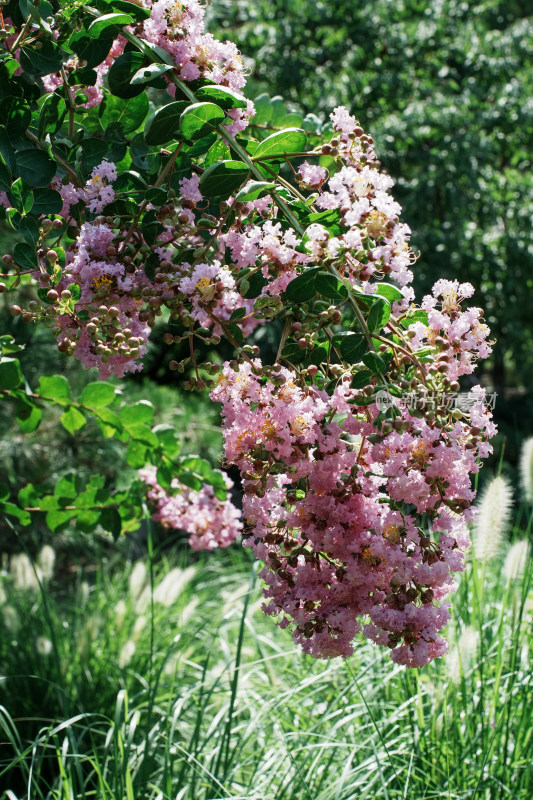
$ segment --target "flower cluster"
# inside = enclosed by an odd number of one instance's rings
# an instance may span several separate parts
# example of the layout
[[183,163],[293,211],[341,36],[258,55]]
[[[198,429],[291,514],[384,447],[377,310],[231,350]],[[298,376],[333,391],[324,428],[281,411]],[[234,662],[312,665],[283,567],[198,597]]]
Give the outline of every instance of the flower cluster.
[[[242,524],[239,511],[230,500],[218,500],[211,485],[206,484],[198,491],[188,488],[176,479],[172,480],[170,493],[157,483],[157,470],[151,467],[140,470],[140,475],[149,488],[148,499],[154,507],[153,518],[166,528],[185,531],[189,536],[189,544],[193,550],[211,550],[217,547],[226,547],[233,543],[241,536]],[[231,490],[233,483],[225,473],[219,473],[223,476],[226,489]]]
[[[143,23],[142,32],[147,41],[164,49],[169,53],[178,69],[178,77],[187,82],[202,78],[207,78],[220,85],[226,86],[240,93],[246,82],[241,56],[235,44],[229,41],[220,42],[204,30],[204,9],[197,0],[157,0],[153,3],[149,0],[144,0],[144,4],[151,12],[150,18]],[[229,115],[234,121],[228,128],[232,134],[243,130],[254,111],[253,103],[248,100],[246,110],[236,109],[230,110]],[[169,82],[169,92],[173,94],[176,86]]]
[[[447,650],[440,631],[446,623],[454,573],[462,570],[474,495],[470,479],[491,450],[489,440],[496,432],[480,386],[468,411],[452,409],[443,399],[459,391],[458,377],[473,372],[476,360],[491,353],[481,309],[463,307],[474,287],[442,279],[417,307],[411,285],[416,258],[388,175],[381,170],[372,139],[344,106],[333,110],[329,131],[310,149],[304,131],[273,132],[267,143],[232,135],[245,129],[254,107],[241,101],[245,72],[234,44],[219,42],[205,32],[199,0],[137,0],[150,15],[125,27],[97,71],[98,79],[86,107],[108,90],[101,80],[127,39],[146,56],[153,53],[169,92],[189,99],[193,105],[176,111],[177,145],[155,153],[137,132],[122,163],[105,160],[80,181],[75,168],[60,156],[56,178],[48,187],[59,191],[64,204],[60,216],[41,219],[32,273],[38,283],[41,306],[11,308],[26,321],[43,319],[53,325],[60,348],[107,377],[141,369],[151,327],[158,317],[172,325],[163,338],[169,345],[187,340],[187,358],[169,365],[187,376],[186,388],[211,389],[211,399],[221,403],[226,461],[240,470],[244,492],[245,542],[264,563],[265,612],[278,616],[304,650],[319,658],[351,654],[358,633],[390,649],[394,662],[420,667]],[[231,503],[218,499],[211,485],[195,492],[175,479],[169,492],[159,484],[155,468],[141,471],[158,522],[187,532],[194,549],[229,545],[242,531],[238,513]],[[234,357],[223,365],[196,362],[195,341],[215,347],[223,335],[234,348]],[[46,76],[46,88],[58,87],[79,64],[73,59],[55,76]],[[272,332],[280,338],[276,356],[269,365],[264,344]],[[219,104],[195,102],[210,93]],[[411,405],[400,402],[405,393],[418,399]],[[391,401],[384,409],[379,399],[383,391]]]
[[[281,367],[267,384],[261,381],[262,365],[256,360],[236,370],[226,366],[210,396],[222,403],[226,459],[240,468],[245,492],[243,511],[249,528],[246,542],[264,562],[266,613],[282,615],[281,626],[293,625],[295,639],[307,653],[320,657],[352,654],[354,636],[359,632],[392,650],[393,661],[417,667],[444,653],[447,645],[438,632],[448,620],[447,604],[442,602],[453,587],[452,573],[462,569],[468,538],[464,513],[473,498],[468,474],[478,471],[476,456],[487,452],[486,437],[493,432],[489,414],[480,402],[475,414],[482,431],[458,420],[443,431],[404,411],[387,434],[376,437],[371,420],[378,413],[375,406],[358,406],[357,391],[340,381],[332,395],[309,386],[303,389],[297,375]],[[432,532],[422,529],[419,518],[424,513],[432,520]]]

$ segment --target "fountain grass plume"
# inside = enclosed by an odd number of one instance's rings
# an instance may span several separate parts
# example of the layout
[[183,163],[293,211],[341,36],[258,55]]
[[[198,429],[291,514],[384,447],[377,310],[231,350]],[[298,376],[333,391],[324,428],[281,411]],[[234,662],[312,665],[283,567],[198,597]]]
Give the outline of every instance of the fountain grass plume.
[[476,558],[480,561],[486,561],[496,557],[499,552],[503,536],[509,523],[513,500],[513,492],[509,481],[501,475],[492,479],[485,488],[477,507],[478,511],[474,529],[473,547]]
[[521,484],[525,498],[529,503],[533,503],[533,436],[524,441],[521,451],[520,460],[520,470]]
[[529,542],[525,539],[514,542],[510,548],[506,556],[503,568],[503,572],[507,580],[514,580],[521,579],[524,573],[527,562],[530,552]]

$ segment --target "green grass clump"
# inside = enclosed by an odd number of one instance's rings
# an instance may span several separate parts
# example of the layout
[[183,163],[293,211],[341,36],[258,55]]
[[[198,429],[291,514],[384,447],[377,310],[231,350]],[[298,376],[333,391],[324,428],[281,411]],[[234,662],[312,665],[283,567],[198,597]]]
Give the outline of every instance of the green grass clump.
[[76,573],[55,583],[26,567],[2,573],[0,720],[0,784],[7,800],[216,800],[226,798],[257,800],[419,800],[423,798],[516,798],[528,800],[533,796],[530,655],[532,640],[531,563],[525,550],[515,549],[514,561],[504,553],[486,563],[469,562],[454,599],[454,616],[449,628],[450,654],[421,670],[406,670],[391,663],[387,652],[361,640],[351,660],[317,661],[296,650],[287,632],[278,630],[262,613],[259,581],[247,552],[237,549],[201,556],[193,565],[183,556],[119,567],[114,563],[101,564],[94,574]]

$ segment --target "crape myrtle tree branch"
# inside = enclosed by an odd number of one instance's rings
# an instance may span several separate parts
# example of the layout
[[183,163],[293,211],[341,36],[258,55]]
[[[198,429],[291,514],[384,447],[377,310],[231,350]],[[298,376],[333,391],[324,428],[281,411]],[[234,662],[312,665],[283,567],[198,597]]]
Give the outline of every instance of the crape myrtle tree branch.
[[[12,254],[5,254],[2,291],[11,293],[10,313],[26,322],[50,326],[60,349],[101,374],[76,401],[56,375],[31,392],[23,384],[13,343],[6,339],[0,374],[1,395],[17,402],[22,430],[32,431],[39,422],[43,401],[64,405],[63,422],[74,432],[93,413],[105,431],[127,442],[129,463],[139,469],[153,516],[167,526],[187,529],[196,548],[230,544],[243,529],[244,542],[263,563],[265,610],[291,631],[303,650],[317,657],[349,656],[357,633],[389,648],[394,662],[419,667],[447,650],[440,632],[450,615],[445,599],[464,560],[473,497],[470,480],[491,448],[488,440],[495,432],[481,387],[474,389],[467,411],[449,407],[460,378],[491,352],[481,309],[462,306],[474,287],[442,279],[417,307],[410,284],[416,258],[409,246],[410,233],[390,192],[392,180],[380,170],[371,139],[345,107],[335,108],[326,127],[311,116],[303,128],[264,130],[265,102],[254,127],[254,104],[243,96],[245,78],[238,50],[203,31],[203,9],[196,0],[53,4],[23,0],[4,5],[1,64],[4,117],[0,133],[0,184],[4,219],[19,237]],[[165,342],[187,341],[188,357],[170,365],[189,390],[207,390],[222,409],[226,464],[239,467],[243,489],[243,520],[226,498],[226,478],[200,459],[180,458],[173,430],[152,428],[147,404],[120,408],[105,379],[141,370],[151,328],[159,318],[168,324]],[[86,501],[84,516],[116,533],[140,516],[134,489],[116,496],[101,489]],[[16,516],[46,509],[49,525],[59,525],[57,514],[78,515],[79,490],[73,483],[43,504],[28,491],[3,510]],[[198,342],[216,348],[224,337],[234,349],[234,359],[221,365],[197,360]],[[259,348],[261,327],[279,325],[280,342],[273,364]],[[16,291],[34,285],[36,298],[24,306]]]

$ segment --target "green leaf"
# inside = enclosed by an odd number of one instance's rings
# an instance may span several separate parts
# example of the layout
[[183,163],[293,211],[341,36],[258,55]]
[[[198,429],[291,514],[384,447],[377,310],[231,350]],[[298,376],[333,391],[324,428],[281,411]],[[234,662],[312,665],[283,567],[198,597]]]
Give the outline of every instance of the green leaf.
[[34,201],[31,210],[32,215],[37,216],[59,214],[63,205],[63,199],[58,191],[47,188],[42,188],[34,190]]
[[273,133],[261,142],[254,155],[253,160],[269,159],[277,157],[282,159],[295,153],[299,153],[305,149],[307,142],[307,135],[304,130],[297,128],[289,128],[287,129]]
[[267,281],[264,277],[261,271],[257,271],[250,276],[251,277],[246,276],[246,280],[248,284],[245,292],[241,283],[242,296],[248,299],[249,298],[253,299],[258,297],[261,293],[262,289],[267,285]]
[[122,432],[123,428],[122,424],[117,414],[113,411],[107,408],[97,408],[94,412],[101,430],[103,434],[106,438],[110,438]]
[[131,141],[130,151],[134,165],[139,169],[147,172],[153,175],[160,167],[161,163],[160,146],[148,146],[144,139],[144,133],[138,132]]
[[146,125],[144,133],[144,138],[147,144],[152,145],[160,145],[178,137],[180,130],[180,121],[181,115],[188,105],[187,101],[177,101],[168,104],[157,110],[149,119]]
[[383,297],[391,303],[397,300],[403,300],[403,294],[398,288],[391,284],[385,283],[377,283],[377,294]]
[[239,191],[235,198],[236,202],[249,202],[260,198],[268,194],[271,190],[276,188],[277,184],[271,182],[257,181],[253,181]]
[[81,288],[79,284],[75,283],[70,284],[66,287],[71,293],[71,299],[74,303],[78,302],[81,296]]
[[[5,130],[9,139],[17,138],[26,131],[31,121],[31,112],[29,107],[25,100],[19,97],[13,96],[7,96],[2,99],[2,115],[5,125]],[[14,165],[12,170],[14,172]]]
[[52,39],[40,39],[41,48],[37,50],[35,47],[22,47],[20,54],[20,62],[24,72],[28,73],[36,77],[44,76],[59,71],[64,61],[68,56]]
[[128,445],[126,457],[128,465],[134,469],[140,469],[146,465],[147,461],[149,461],[148,450],[145,444],[132,438]]
[[38,124],[38,135],[41,140],[47,134],[54,135],[61,127],[66,114],[66,104],[64,99],[57,94],[53,93],[46,96],[41,106]]
[[307,354],[306,350],[300,348],[295,341],[289,341],[282,350],[281,354],[281,358],[286,360],[295,365],[297,365],[303,362]]
[[18,520],[21,525],[26,526],[31,524],[31,517],[30,513],[12,503],[6,502],[2,502],[0,505],[0,514],[7,514],[14,517]]
[[153,405],[147,400],[142,400],[132,405],[124,405],[119,411],[119,417],[121,421],[126,428],[143,424],[152,424],[153,421],[154,411]]
[[39,505],[39,496],[34,487],[32,483],[28,483],[23,488],[19,490],[17,497],[18,503],[23,507],[35,507]]
[[199,187],[200,191],[204,197],[220,197],[225,198],[230,196],[240,186],[249,178],[250,171],[246,165],[240,161],[223,161],[212,164],[203,174],[200,180]]
[[361,334],[358,334],[349,332],[344,336],[339,336],[340,341],[339,348],[339,352],[341,356],[346,362],[351,364],[358,363],[363,357],[366,352],[367,346],[365,339]]
[[322,271],[316,275],[315,282],[316,291],[323,296],[329,299],[345,299],[348,295],[348,291],[345,285],[335,276],[330,273]]
[[[30,216],[25,216],[20,219],[18,229],[27,243],[33,246],[39,241],[39,230],[36,222],[34,218]],[[32,213],[34,209],[32,206]]]
[[82,91],[88,86],[95,86],[98,76],[95,69],[87,67],[81,67],[74,70],[68,75],[68,84],[71,86],[82,86]]
[[96,19],[88,26],[88,35],[96,39],[97,39],[105,29],[111,26],[122,26],[131,24],[134,20],[130,15],[122,12],[106,14]]
[[77,516],[77,509],[67,510],[58,509],[47,512],[45,519],[47,525],[53,533],[67,526],[68,522],[73,518]]
[[107,78],[110,91],[114,95],[127,100],[140,94],[144,91],[144,87],[140,85],[131,86],[131,81],[136,72],[141,68],[145,60],[143,54],[137,51],[127,51],[118,57],[113,63],[109,71]]
[[73,406],[71,406],[61,415],[60,420],[63,426],[70,434],[74,434],[78,430],[82,428],[86,423],[85,417],[78,409]]
[[141,232],[147,244],[151,246],[155,244],[158,235],[162,233],[164,229],[162,225],[157,218],[155,210],[149,210],[144,216],[140,226]]
[[23,378],[19,361],[17,359],[5,358],[0,359],[0,390],[9,390],[16,389],[22,382]]
[[9,192],[11,187],[12,180],[12,176],[7,166],[0,160],[0,190],[5,192]]
[[[172,65],[160,64],[150,64],[139,69],[133,76],[131,80],[131,85],[142,85],[149,84],[173,69]],[[188,101],[184,101],[186,105]]]
[[420,322],[427,326],[428,324],[428,313],[422,310],[418,310],[411,313],[405,317],[401,321],[402,327],[407,328],[416,322]]
[[244,340],[243,334],[241,328],[236,324],[231,324],[225,323],[225,328],[228,334],[236,341],[239,346],[243,344]]
[[225,110],[238,108],[243,109],[247,107],[247,103],[246,98],[230,88],[218,85],[209,85],[199,88],[196,92],[196,96],[202,100],[211,101]]
[[180,444],[177,438],[176,431],[172,425],[166,424],[159,424],[153,428],[153,431],[156,435],[166,457],[173,459],[178,455],[180,448]]
[[227,144],[223,139],[219,139],[210,147],[205,158],[204,167],[206,168],[217,162],[227,160],[231,160],[231,152]]
[[208,134],[222,122],[225,116],[224,112],[216,104],[205,102],[191,105],[181,114],[180,123],[181,132],[184,138],[190,141],[202,138]]
[[244,318],[247,314],[247,310],[244,306],[239,308],[235,309],[232,313],[230,317],[229,322],[234,322]]
[[78,55],[79,59],[86,62],[87,67],[92,68],[96,67],[104,61],[108,55],[114,40],[113,29],[106,29],[98,39],[88,36],[85,30],[79,31],[75,31],[71,36],[68,43],[71,49]]
[[76,154],[76,167],[83,175],[88,177],[94,168],[101,163],[104,158],[108,153],[109,143],[95,137],[82,140]]
[[390,317],[391,313],[391,308],[389,303],[387,300],[379,298],[372,303],[367,320],[368,327],[371,332],[374,332],[382,329]]
[[265,93],[258,96],[254,101],[255,111],[255,115],[252,120],[252,124],[257,125],[262,125],[270,122],[273,114],[273,108],[270,97]]
[[17,152],[16,162],[19,175],[29,186],[40,188],[46,188],[53,179],[56,172],[56,163],[44,152],[37,149],[26,149]]
[[66,377],[62,375],[54,375],[50,376],[41,376],[37,388],[37,393],[44,397],[53,401],[57,401],[61,404],[72,398],[70,385]]
[[227,499],[227,490],[223,476],[220,472],[213,470],[210,464],[204,459],[198,456],[188,456],[180,462],[177,476],[180,481],[191,488],[197,490],[201,489],[204,483],[211,485],[214,489],[217,497],[222,500]]
[[375,374],[385,372],[387,368],[386,364],[382,358],[376,352],[370,352],[365,354],[362,358],[363,363]]
[[79,398],[80,403],[91,408],[101,408],[109,405],[115,400],[115,390],[112,385],[103,381],[94,381],[85,386]]
[[71,500],[77,497],[81,491],[83,486],[83,482],[80,476],[72,472],[61,477],[54,487],[54,496],[64,498]]
[[32,192],[26,188],[21,178],[18,178],[12,185],[8,193],[11,201],[14,207],[23,214],[27,214],[31,209],[33,205],[33,192]]
[[101,513],[99,517],[98,522],[105,531],[112,534],[114,540],[116,541],[120,536],[122,529],[122,520],[117,508],[106,508]]
[[[151,203],[154,207],[159,208],[166,202],[168,198],[168,194],[166,189],[161,188],[157,187],[153,187],[145,193],[145,200],[149,203]],[[152,253],[151,256],[155,256],[156,260],[157,261],[153,263],[158,263],[159,261],[157,254]],[[145,272],[146,275],[146,269]]]
[[355,373],[352,379],[351,384],[351,388],[362,388],[370,384],[370,382],[373,376],[373,372],[368,369],[362,369]]
[[[0,156],[12,175],[16,172],[16,161],[14,152],[11,143],[10,137],[5,126],[0,125]],[[4,107],[2,111],[4,114]],[[30,118],[31,120],[31,113]]]
[[25,433],[32,433],[39,425],[43,414],[42,409],[33,403],[24,398],[21,399],[17,405],[16,414],[17,421],[22,432]]
[[150,11],[142,6],[139,6],[127,0],[113,0],[109,4],[113,10],[123,12],[131,16],[136,21],[142,21],[150,18]]
[[286,296],[290,301],[302,303],[312,299],[316,296],[315,279],[321,268],[312,268],[306,270],[300,275],[289,283],[285,291]]
[[38,264],[37,255],[35,251],[35,248],[24,242],[19,242],[15,245],[13,253],[16,262],[22,269],[38,269]]

